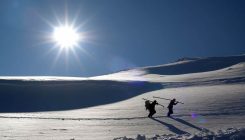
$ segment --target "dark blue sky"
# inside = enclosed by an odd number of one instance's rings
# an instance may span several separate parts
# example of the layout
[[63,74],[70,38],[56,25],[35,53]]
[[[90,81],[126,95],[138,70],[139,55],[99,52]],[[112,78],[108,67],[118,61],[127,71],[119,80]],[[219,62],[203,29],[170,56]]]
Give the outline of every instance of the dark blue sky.
[[[0,0],[0,76],[7,76],[39,75],[44,76],[92,76],[105,74],[128,68],[162,64],[170,62],[182,57],[200,57],[232,55],[245,53],[245,1],[219,0],[139,0],[69,0],[65,1],[59,0]],[[67,55],[63,51],[57,59],[58,49],[51,50],[54,44],[50,43],[45,43],[45,36],[53,30],[46,21],[57,24],[56,16],[60,19],[64,19],[65,7],[67,7],[70,21],[78,15],[76,23],[78,25],[83,24],[79,31],[89,33],[89,39],[85,42],[81,42],[80,47],[87,52],[76,49],[77,59],[71,52]]]

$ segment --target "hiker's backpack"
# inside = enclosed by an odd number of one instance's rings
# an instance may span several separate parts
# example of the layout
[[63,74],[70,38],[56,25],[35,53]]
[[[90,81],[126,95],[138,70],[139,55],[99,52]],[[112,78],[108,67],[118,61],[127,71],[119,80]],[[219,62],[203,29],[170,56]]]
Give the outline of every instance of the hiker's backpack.
[[145,106],[146,110],[149,110],[150,106],[150,101],[148,100],[145,101]]

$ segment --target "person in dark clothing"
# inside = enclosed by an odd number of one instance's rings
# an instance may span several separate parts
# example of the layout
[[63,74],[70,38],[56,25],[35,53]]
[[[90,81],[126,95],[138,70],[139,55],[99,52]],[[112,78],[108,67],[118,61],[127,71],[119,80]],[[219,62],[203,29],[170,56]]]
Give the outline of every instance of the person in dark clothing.
[[169,112],[168,111],[168,116],[169,118],[172,113],[173,115],[173,106],[178,104],[178,102],[176,102],[176,99],[172,99],[169,104],[168,106]]
[[149,104],[149,113],[148,117],[152,117],[156,112],[155,107],[155,105],[158,105],[157,101],[155,99],[153,102]]

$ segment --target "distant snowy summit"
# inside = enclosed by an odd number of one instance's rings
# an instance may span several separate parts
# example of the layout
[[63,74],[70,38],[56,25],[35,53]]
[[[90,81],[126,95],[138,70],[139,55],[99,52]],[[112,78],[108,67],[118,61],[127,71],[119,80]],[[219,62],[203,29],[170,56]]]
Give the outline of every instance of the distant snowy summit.
[[195,73],[212,71],[221,69],[225,68],[230,67],[233,65],[234,65],[245,62],[245,55],[237,55],[237,56],[217,57],[197,58],[189,58],[187,57],[179,59],[176,62],[162,65],[145,67],[143,68],[139,68],[139,70],[141,70],[146,71],[146,72],[151,74],[166,75],[177,75],[182,74]]
[[197,57],[199,58],[186,57],[184,57],[179,59],[178,59],[174,62],[187,61],[194,60],[198,60],[202,58]]

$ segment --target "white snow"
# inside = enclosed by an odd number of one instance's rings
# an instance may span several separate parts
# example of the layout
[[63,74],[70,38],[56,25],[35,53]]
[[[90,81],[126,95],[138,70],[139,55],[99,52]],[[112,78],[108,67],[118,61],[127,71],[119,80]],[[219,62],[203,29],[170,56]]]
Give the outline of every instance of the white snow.
[[[84,139],[89,140],[100,139],[104,140],[113,139],[125,140],[130,139],[185,139],[196,140],[208,138],[223,139],[244,139],[245,117],[245,68],[244,55],[239,56],[207,58],[202,58],[180,61],[170,64],[153,67],[138,68],[133,70],[123,71],[108,75],[87,78],[65,77],[0,77],[0,139],[16,139],[20,140],[33,139],[37,140],[50,139],[76,139]],[[148,114],[144,107],[144,102],[141,98],[145,98],[153,100],[152,96],[158,96],[171,99],[174,98],[186,104],[179,104],[175,106],[173,119],[166,117],[167,109],[160,106],[156,107],[157,112],[152,119],[146,117]],[[187,70],[183,70],[187,73],[175,74],[179,71],[180,64],[182,68],[195,67],[195,71]],[[157,99],[158,102],[166,106],[168,105],[169,101]],[[169,73],[169,66],[172,70],[177,69],[171,74],[166,74],[165,72]],[[221,67],[214,67],[217,62]],[[196,67],[206,67],[205,69]]]
[[27,81],[72,81],[83,80],[87,80],[90,78],[76,77],[66,77],[50,76],[2,76],[1,75],[0,80],[12,80]]
[[225,140],[244,140],[245,138],[245,128],[239,129],[233,128],[229,128],[225,130],[220,130],[216,132],[210,132],[209,130],[205,130],[205,129],[195,134],[186,134],[178,135],[174,134],[156,135],[154,137],[150,137],[148,138],[144,135],[137,134],[136,138],[127,138],[126,136],[117,138],[114,138],[114,140],[184,140],[182,139],[187,140]]

